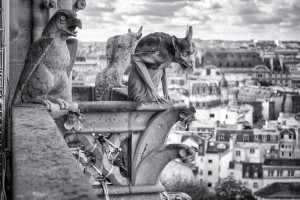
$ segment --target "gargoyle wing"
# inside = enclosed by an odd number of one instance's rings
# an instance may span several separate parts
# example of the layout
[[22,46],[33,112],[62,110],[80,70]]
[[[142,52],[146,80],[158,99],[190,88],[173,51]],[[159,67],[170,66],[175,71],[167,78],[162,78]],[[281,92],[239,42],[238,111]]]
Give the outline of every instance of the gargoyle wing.
[[67,40],[67,45],[69,50],[70,56],[70,64],[67,70],[67,72],[68,78],[72,70],[74,63],[76,59],[76,57],[78,46],[78,40],[73,38],[71,38]]
[[54,42],[54,38],[49,38],[41,37],[36,41],[32,44],[27,54],[24,67],[21,74],[18,84],[16,88],[15,95],[14,95],[12,103],[15,104],[21,102],[21,98],[22,92],[24,88],[34,71],[48,51],[52,46]]
[[161,40],[158,36],[150,34],[141,39],[138,44],[136,48],[135,53],[154,52],[156,52],[157,51]]

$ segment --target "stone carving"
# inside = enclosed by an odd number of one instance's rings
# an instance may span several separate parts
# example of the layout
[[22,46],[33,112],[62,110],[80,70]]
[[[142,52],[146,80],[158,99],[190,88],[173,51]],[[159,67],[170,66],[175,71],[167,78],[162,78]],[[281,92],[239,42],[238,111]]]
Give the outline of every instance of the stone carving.
[[[187,29],[187,34],[185,38],[176,38],[175,36],[171,36],[165,33],[153,33],[148,35],[141,39],[136,48],[135,52],[132,56],[132,68],[128,82],[128,95],[130,100],[148,102],[155,102],[165,104],[170,100],[168,93],[166,74],[165,69],[173,62],[178,63],[184,70],[193,66],[192,55],[194,52],[194,48],[192,44],[192,40],[193,30],[191,26]],[[161,80],[165,98],[160,97],[157,92],[157,88]]]
[[167,192],[169,193],[164,192],[167,194],[163,194],[161,200],[192,200],[192,198],[188,195],[186,193],[178,192]]
[[68,131],[73,132],[80,131],[82,129],[85,118],[86,117],[82,114],[78,112],[70,111],[69,112],[68,116],[67,114],[67,119],[65,123],[64,122],[64,126]]
[[47,9],[51,8],[55,8],[57,5],[57,1],[55,0],[42,0],[41,7]]
[[29,50],[25,61],[25,65],[21,74],[13,100],[14,104],[22,102],[35,103],[39,103],[45,105],[48,110],[52,110],[53,105],[51,104],[55,103],[59,105],[61,109],[69,109],[70,101],[69,95],[64,94],[68,85],[69,79],[76,53],[77,45],[76,40],[66,42],[69,36],[76,36],[76,27],[82,28],[81,21],[76,18],[76,14],[74,11],[66,9],[62,9],[57,11],[49,21],[44,29],[41,37],[33,43]]
[[75,0],[77,1],[73,2],[73,9],[76,13],[78,10],[83,10],[86,6],[86,1],[84,0]]
[[134,33],[129,29],[127,34],[123,35],[119,35],[111,37],[108,39],[106,47],[107,67],[98,74],[95,85],[96,87],[96,100],[110,100],[110,92],[111,88],[118,87],[123,87],[122,83],[122,79],[125,71],[128,65],[130,64],[131,56],[135,49],[138,42],[142,36],[142,26],[137,33]]

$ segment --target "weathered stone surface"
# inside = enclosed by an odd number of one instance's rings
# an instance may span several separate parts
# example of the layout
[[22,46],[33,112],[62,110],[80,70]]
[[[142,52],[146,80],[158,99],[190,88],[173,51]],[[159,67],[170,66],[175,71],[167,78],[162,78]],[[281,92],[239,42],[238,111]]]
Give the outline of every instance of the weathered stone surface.
[[94,99],[94,87],[92,86],[73,86],[72,89],[72,95],[73,101],[93,101]]
[[111,91],[111,100],[114,101],[124,101],[128,100],[128,91],[127,87],[123,87],[125,88],[112,88]]
[[[165,191],[165,190],[164,186],[160,185],[148,185],[146,186],[140,186],[120,187],[108,187],[108,191],[109,197],[112,200],[159,200],[161,199],[160,194],[161,193]],[[104,194],[103,189],[100,187],[102,186],[98,186],[94,188],[97,194],[100,198],[101,200],[105,200],[104,198]]]
[[[128,95],[129,99],[134,101],[153,102],[164,104],[169,103],[170,98],[168,94],[166,75],[165,69],[173,62],[177,63],[184,69],[192,67],[193,63],[191,55],[194,53],[194,49],[192,45],[192,27],[189,27],[186,37],[178,39],[174,36],[170,36],[169,34],[156,32],[143,37],[137,45],[135,52],[132,56],[132,69],[129,75],[128,86]],[[164,98],[158,95],[157,89],[161,81],[164,94]]]
[[70,151],[51,117],[43,106],[35,104],[22,104],[13,108],[12,130],[13,178],[13,186],[14,190],[13,195],[14,200],[51,200],[55,199],[72,200],[76,199],[85,200],[95,200],[96,196],[92,188],[84,176],[77,163]]
[[109,38],[107,42],[106,51],[107,63],[107,67],[103,70],[97,75],[95,84],[96,88],[96,100],[110,100],[110,92],[111,88],[116,87],[122,87],[122,79],[125,71],[127,67],[130,63],[131,55],[134,51],[135,47],[142,35],[141,30],[142,32],[142,26],[137,33],[134,33],[129,29],[127,34],[114,36]]
[[158,107],[156,103],[145,104],[141,102],[119,101],[95,101],[93,102],[78,102],[78,107],[81,113],[85,115],[85,122],[81,131],[81,132],[86,133],[92,132],[103,133],[119,132],[138,131],[143,131],[146,129],[149,119],[157,112],[169,109],[165,107]]

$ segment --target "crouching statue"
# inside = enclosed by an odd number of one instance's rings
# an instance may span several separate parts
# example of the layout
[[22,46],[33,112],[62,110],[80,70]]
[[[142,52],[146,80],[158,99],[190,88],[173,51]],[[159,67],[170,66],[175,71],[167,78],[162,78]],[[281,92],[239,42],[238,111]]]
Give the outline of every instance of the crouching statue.
[[[178,63],[184,70],[193,66],[192,54],[194,53],[194,48],[192,44],[192,40],[193,30],[191,26],[187,29],[187,34],[185,38],[178,38],[174,36],[171,36],[165,33],[158,33],[158,32],[150,34],[141,39],[137,45],[135,52],[132,56],[132,70],[129,76],[128,85],[128,96],[130,100],[146,102],[155,102],[164,104],[169,103],[170,98],[168,93],[166,73],[166,68],[173,62]],[[158,96],[157,89],[161,80],[164,96],[165,98]]]

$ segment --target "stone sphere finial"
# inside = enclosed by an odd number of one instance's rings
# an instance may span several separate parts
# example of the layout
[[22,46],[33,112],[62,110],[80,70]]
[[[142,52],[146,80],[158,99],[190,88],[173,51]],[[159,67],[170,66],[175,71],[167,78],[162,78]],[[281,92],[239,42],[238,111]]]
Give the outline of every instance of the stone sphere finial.
[[83,10],[86,6],[86,0],[76,0],[73,6],[73,10],[76,12],[80,10]]

